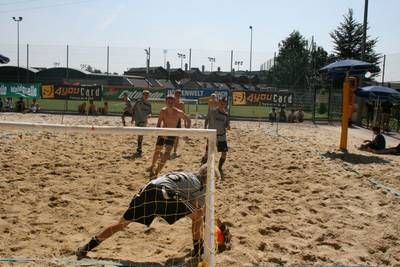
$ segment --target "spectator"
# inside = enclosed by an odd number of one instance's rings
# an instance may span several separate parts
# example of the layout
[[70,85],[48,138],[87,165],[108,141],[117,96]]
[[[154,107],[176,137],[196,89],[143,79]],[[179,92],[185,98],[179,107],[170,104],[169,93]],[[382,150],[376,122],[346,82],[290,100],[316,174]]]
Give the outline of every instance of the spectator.
[[2,98],[0,98],[0,112],[3,112],[4,108],[4,103]]
[[5,105],[5,111],[8,112],[12,112],[14,108],[13,99],[10,97],[8,97]]
[[25,110],[25,103],[23,99],[23,97],[20,97],[18,101],[16,103],[16,112],[24,112]]
[[30,109],[31,112],[36,113],[40,111],[40,107],[39,104],[38,104],[36,99],[34,98],[32,101],[32,103]]
[[374,126],[372,129],[375,136],[373,140],[372,141],[368,140],[365,140],[358,149],[368,151],[377,150],[381,150],[385,149],[386,143],[384,136],[381,134],[381,130],[380,127]]
[[279,114],[279,122],[286,122],[287,120],[286,111],[285,113],[284,106],[282,106],[280,111]]
[[294,123],[296,120],[296,116],[294,108],[293,110],[292,108],[288,116],[288,122],[290,123]]
[[298,108],[300,109],[297,111],[296,117],[298,121],[299,123],[300,121],[300,123],[304,121],[304,110],[303,112],[302,108]]
[[84,115],[86,112],[86,102],[81,103],[78,107],[78,110],[79,114]]
[[105,100],[104,105],[103,107],[99,107],[98,109],[98,113],[102,114],[103,115],[107,115],[108,111],[108,102],[106,101]]
[[269,115],[269,121],[272,122],[276,122],[277,120],[277,114],[275,108],[272,108],[272,110],[270,114]]
[[88,113],[90,115],[97,115],[97,112],[96,105],[95,105],[93,100],[89,100],[89,104]]

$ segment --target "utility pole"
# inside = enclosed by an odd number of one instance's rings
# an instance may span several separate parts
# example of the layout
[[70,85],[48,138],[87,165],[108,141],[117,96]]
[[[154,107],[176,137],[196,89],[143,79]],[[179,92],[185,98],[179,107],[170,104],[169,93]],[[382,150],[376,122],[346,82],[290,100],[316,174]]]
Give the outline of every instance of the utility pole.
[[367,31],[368,23],[368,0],[365,0],[364,13],[363,31],[362,48],[362,60],[365,60],[366,40]]

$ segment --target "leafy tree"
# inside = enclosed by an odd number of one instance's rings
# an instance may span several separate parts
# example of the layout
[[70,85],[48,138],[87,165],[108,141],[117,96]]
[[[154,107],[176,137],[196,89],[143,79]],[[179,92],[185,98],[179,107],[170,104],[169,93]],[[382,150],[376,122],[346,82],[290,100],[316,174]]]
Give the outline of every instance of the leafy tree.
[[309,70],[309,56],[308,43],[302,35],[297,31],[293,31],[289,36],[279,44],[279,52],[275,60],[275,65],[272,69],[273,76],[272,78],[274,83],[278,86],[289,86],[293,88],[304,87],[306,84],[306,75]]
[[[362,57],[363,29],[363,24],[356,21],[354,17],[353,10],[349,8],[347,15],[343,16],[344,20],[330,35],[333,40],[334,45],[334,49],[333,53],[336,60],[341,59],[345,59],[350,58],[354,59],[363,60],[378,65],[381,55],[375,52],[375,47],[378,41],[377,37],[374,39],[369,36],[366,37],[365,56],[364,60]],[[367,31],[369,28],[367,26]]]

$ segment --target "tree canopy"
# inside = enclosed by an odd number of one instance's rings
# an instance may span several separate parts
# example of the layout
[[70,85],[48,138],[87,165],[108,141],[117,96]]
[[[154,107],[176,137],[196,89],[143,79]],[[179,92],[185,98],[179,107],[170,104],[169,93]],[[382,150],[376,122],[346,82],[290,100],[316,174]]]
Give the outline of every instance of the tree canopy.
[[353,10],[349,9],[347,14],[343,16],[344,20],[335,30],[330,33],[330,35],[333,40],[334,47],[333,48],[333,55],[336,60],[343,59],[356,59],[361,60],[378,65],[381,55],[375,52],[375,47],[378,41],[378,39],[367,35],[366,38],[365,53],[365,57],[362,59],[363,28],[363,24],[355,20]]

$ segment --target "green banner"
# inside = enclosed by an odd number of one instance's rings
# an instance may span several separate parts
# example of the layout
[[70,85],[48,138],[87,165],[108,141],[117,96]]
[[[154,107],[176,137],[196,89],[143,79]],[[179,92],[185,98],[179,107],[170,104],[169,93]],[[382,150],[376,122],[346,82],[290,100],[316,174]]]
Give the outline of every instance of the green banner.
[[0,96],[17,98],[21,97],[28,98],[37,98],[39,93],[40,85],[39,83],[0,83]]
[[[103,98],[106,102],[106,100],[111,101],[121,100],[123,98],[123,94],[126,92],[127,93],[129,98],[132,100],[138,99],[142,97],[142,93],[144,89],[134,88],[130,88],[114,86],[103,86]],[[156,89],[158,90],[151,89],[150,92],[150,99],[158,99],[165,98],[165,94],[166,90],[160,89]]]

